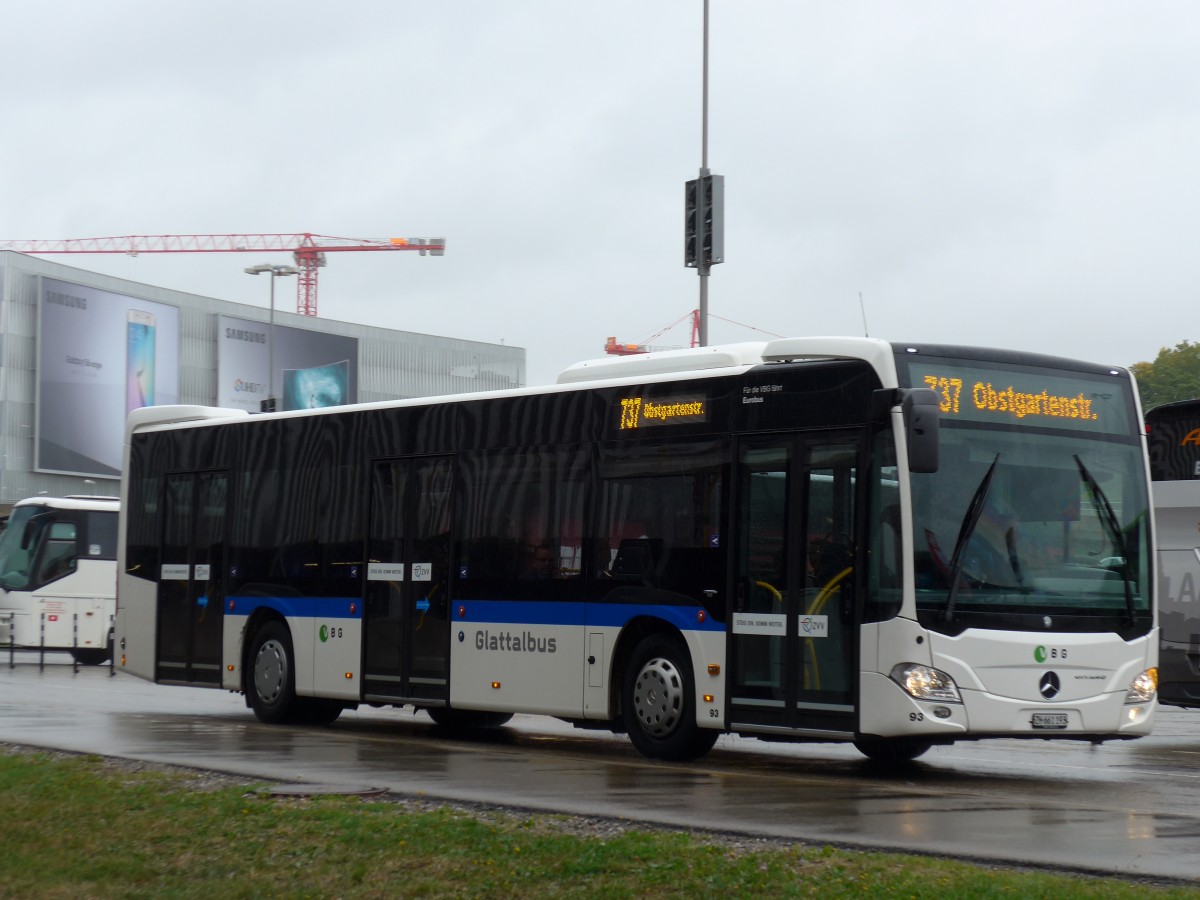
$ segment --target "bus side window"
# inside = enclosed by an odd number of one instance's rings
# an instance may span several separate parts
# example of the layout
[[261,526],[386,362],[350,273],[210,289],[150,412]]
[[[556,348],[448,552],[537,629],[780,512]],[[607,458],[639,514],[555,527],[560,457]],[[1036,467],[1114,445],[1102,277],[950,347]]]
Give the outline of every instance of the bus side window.
[[611,570],[612,576],[634,576],[640,578],[650,578],[656,573],[658,561],[663,557],[663,540],[643,538],[641,539],[621,539]]
[[600,459],[600,546],[605,550],[595,556],[594,600],[602,601],[611,594],[615,602],[679,602],[682,598],[704,606],[720,622],[724,607],[725,558],[722,546],[723,496],[728,448],[721,442],[705,439],[631,446],[613,445],[603,448]]
[[515,450],[494,450],[462,455],[461,474],[468,489],[462,492],[458,514],[459,540],[456,552],[458,569],[455,596],[465,599],[552,601],[580,599],[582,592],[581,562],[590,456],[573,447],[544,447]]
[[77,554],[76,543],[76,524],[71,522],[56,522],[51,525],[41,557],[36,583],[41,585],[62,577],[75,571]]

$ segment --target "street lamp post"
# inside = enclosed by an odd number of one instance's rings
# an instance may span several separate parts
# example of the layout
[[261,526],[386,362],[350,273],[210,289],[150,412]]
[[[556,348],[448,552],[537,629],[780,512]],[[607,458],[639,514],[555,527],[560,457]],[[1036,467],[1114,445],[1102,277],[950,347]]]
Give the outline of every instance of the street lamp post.
[[268,398],[260,403],[260,412],[274,412],[276,408],[276,400],[274,392],[274,350],[275,340],[274,327],[275,305],[275,279],[282,276],[297,275],[301,272],[297,267],[277,264],[262,264],[244,268],[245,273],[255,275],[270,274],[270,310],[268,343],[269,353]]

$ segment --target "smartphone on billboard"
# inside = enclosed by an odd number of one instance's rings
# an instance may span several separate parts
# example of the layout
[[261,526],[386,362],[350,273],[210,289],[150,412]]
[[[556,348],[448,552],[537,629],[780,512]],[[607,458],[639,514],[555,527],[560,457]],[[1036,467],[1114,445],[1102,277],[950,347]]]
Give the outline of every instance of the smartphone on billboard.
[[154,405],[155,345],[155,316],[151,313],[135,309],[129,311],[127,327],[127,411]]

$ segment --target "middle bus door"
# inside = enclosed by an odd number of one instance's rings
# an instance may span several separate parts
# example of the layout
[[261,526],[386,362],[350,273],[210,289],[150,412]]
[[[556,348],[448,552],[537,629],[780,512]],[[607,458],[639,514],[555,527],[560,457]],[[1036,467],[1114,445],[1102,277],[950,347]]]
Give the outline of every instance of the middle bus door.
[[449,530],[453,473],[452,456],[379,460],[372,465],[364,608],[364,700],[422,702],[443,705],[448,698],[449,611]]
[[742,440],[739,444],[737,568],[730,627],[732,673],[729,718],[732,727],[745,726],[747,731],[798,730],[841,737],[855,731],[856,620],[853,593],[856,491],[859,445],[855,436],[824,435]]

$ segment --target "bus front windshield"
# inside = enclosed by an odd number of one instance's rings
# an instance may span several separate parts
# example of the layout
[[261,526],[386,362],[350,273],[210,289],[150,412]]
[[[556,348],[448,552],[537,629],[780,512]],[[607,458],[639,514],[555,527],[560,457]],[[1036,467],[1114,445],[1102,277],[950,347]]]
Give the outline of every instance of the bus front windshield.
[[[1041,631],[1115,631],[1129,637],[1148,632],[1152,624],[1149,531],[1150,504],[1141,442],[1135,432],[1078,431],[1010,421],[944,416],[940,432],[938,472],[912,475],[915,579],[918,618],[925,627],[955,635],[969,627]],[[1132,411],[1132,398],[1118,392],[1125,406]]]
[[40,515],[45,520],[45,509],[39,506],[21,506],[14,509],[0,538],[0,586],[8,590],[28,588],[33,555],[36,550],[37,544],[33,532],[39,526],[30,524]]

